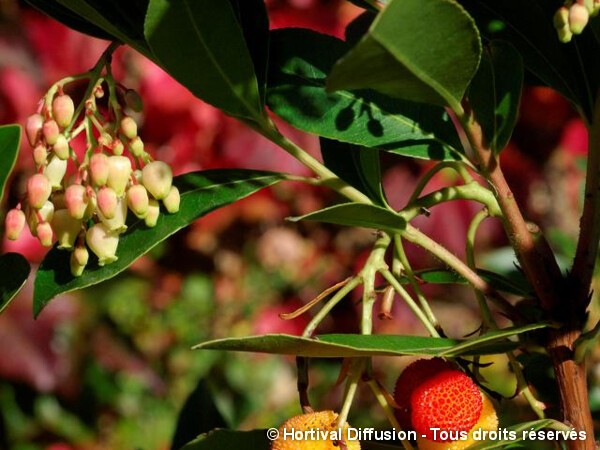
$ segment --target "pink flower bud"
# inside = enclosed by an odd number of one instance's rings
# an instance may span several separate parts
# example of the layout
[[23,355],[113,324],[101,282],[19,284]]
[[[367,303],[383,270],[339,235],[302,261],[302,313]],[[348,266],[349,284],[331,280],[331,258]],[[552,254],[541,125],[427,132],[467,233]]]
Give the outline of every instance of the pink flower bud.
[[117,233],[110,231],[103,223],[98,223],[89,228],[86,234],[86,243],[91,250],[99,259],[99,265],[102,266],[113,262],[117,260],[116,252],[118,245],[119,238]]
[[589,13],[586,7],[578,3],[574,3],[569,10],[569,26],[572,33],[577,35],[582,33],[587,24],[589,20]]
[[125,189],[129,181],[132,170],[131,163],[128,157],[122,156],[111,156],[109,159],[109,174],[107,182],[108,186],[115,190],[118,197],[122,197],[124,195]]
[[120,132],[129,139],[134,139],[137,135],[137,125],[134,119],[129,116],[125,116],[120,123]]
[[124,150],[124,146],[121,140],[117,139],[113,142],[112,147],[112,153],[117,156],[121,156],[122,155]]
[[60,128],[65,128],[69,126],[73,118],[75,107],[72,99],[67,95],[59,95],[54,98],[52,105],[52,112],[53,116]]
[[29,205],[34,208],[40,209],[49,198],[52,190],[50,180],[43,174],[38,173],[30,177],[27,182],[27,194]]
[[71,255],[70,264],[71,274],[75,277],[81,276],[88,262],[89,258],[89,252],[85,246],[77,246]]
[[62,160],[68,159],[70,155],[70,150],[68,142],[64,135],[60,134],[52,147],[52,149],[56,156]]
[[32,235],[37,237],[37,227],[40,222],[51,222],[53,218],[55,207],[54,203],[51,201],[46,201],[42,207],[38,209],[29,208],[29,210],[26,217],[28,226]]
[[178,188],[172,185],[171,188],[167,196],[162,200],[165,207],[168,212],[172,214],[179,211],[180,203],[180,194]]
[[78,236],[82,229],[82,220],[76,219],[72,217],[68,210],[64,209],[55,211],[52,221],[52,226],[55,230],[58,242],[58,248],[63,249],[72,249]]
[[26,135],[29,142],[32,148],[38,143],[42,136],[42,128],[44,120],[42,114],[33,114],[27,118],[26,125]]
[[147,227],[152,227],[156,226],[160,212],[160,207],[158,201],[150,197],[149,202],[149,207],[146,215],[144,219]]
[[129,188],[126,195],[128,205],[132,212],[139,218],[144,218],[148,211],[149,205],[149,199],[147,191],[144,186],[137,184],[139,185],[134,185]]
[[115,232],[120,233],[126,230],[127,226],[125,225],[127,214],[127,203],[124,198],[117,198],[117,203],[115,209],[114,217],[107,219],[99,210],[98,215],[104,225],[111,231]]
[[54,145],[56,142],[60,132],[58,125],[55,120],[48,120],[43,123],[42,132],[45,140],[48,145]]
[[171,169],[169,165],[161,161],[155,161],[147,164],[142,171],[142,182],[150,194],[157,200],[161,200],[167,196],[170,190],[172,183],[172,178],[173,178]]
[[72,217],[76,219],[81,219],[84,217],[88,204],[88,197],[86,189],[83,185],[75,184],[68,187],[65,192],[65,199],[68,210]]
[[131,89],[127,89],[124,96],[125,103],[128,108],[135,112],[141,112],[143,108],[143,103],[140,95],[135,91]]
[[109,157],[105,154],[101,153],[97,153],[92,156],[89,163],[91,180],[94,185],[99,186],[104,186],[108,180],[109,172]]
[[47,162],[48,151],[45,146],[41,143],[40,143],[35,146],[35,147],[33,151],[33,158],[36,165],[36,166],[40,167],[41,166],[45,166]]
[[5,220],[6,234],[9,240],[17,240],[22,232],[25,225],[26,218],[24,212],[20,209],[11,209],[8,213]]
[[62,160],[55,155],[53,155],[50,160],[48,164],[44,169],[44,174],[50,181],[52,189],[58,190],[62,188],[62,181],[66,172],[67,168],[67,160]]
[[37,225],[36,232],[38,239],[43,246],[48,247],[52,246],[53,240],[53,231],[50,223],[46,222],[42,222]]
[[130,151],[133,156],[140,157],[144,154],[144,144],[142,140],[139,136],[137,136],[131,140],[129,144]]
[[111,219],[115,217],[116,210],[117,206],[117,196],[115,192],[112,188],[104,187],[98,191],[97,196],[97,202],[98,208],[102,215],[107,219]]

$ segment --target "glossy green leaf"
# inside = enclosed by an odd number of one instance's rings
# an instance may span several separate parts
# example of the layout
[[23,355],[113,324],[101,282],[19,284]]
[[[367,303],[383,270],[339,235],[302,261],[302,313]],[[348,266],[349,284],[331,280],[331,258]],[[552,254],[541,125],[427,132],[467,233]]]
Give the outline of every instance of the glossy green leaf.
[[443,108],[394,99],[371,90],[346,91],[342,89],[332,93],[326,91],[326,77],[337,60],[350,49],[349,45],[338,39],[308,30],[296,29],[284,29],[271,32],[271,40],[267,100],[268,105],[275,113],[294,126],[304,131],[328,138],[367,147],[375,147],[398,154],[418,158],[444,160],[460,159],[461,144],[451,119]]
[[[593,104],[589,94],[597,91],[599,81],[598,77],[599,63],[597,56],[599,49],[591,30],[587,30],[568,44],[562,44],[558,39],[553,24],[552,16],[560,4],[543,0],[496,0],[492,1],[470,0],[458,0],[476,20],[481,32],[489,39],[499,39],[506,40],[513,44],[522,56],[526,69],[544,84],[560,92],[590,118]],[[582,67],[588,74],[583,76]]]
[[149,45],[162,67],[196,96],[229,114],[236,117],[253,120],[260,116],[263,110],[253,64],[234,10],[229,2],[209,0],[150,0],[145,25],[145,35]]
[[350,144],[324,138],[320,139],[321,152],[325,165],[342,179],[362,192],[374,201],[382,206],[386,204],[385,195],[382,189],[379,150],[365,147],[360,147]]
[[329,223],[339,225],[362,227],[378,229],[398,233],[406,228],[406,221],[394,212],[385,208],[373,205],[354,203],[345,203],[326,208],[321,210],[297,217],[288,218],[291,222],[302,221],[313,221]]
[[[410,355],[437,355],[446,352],[454,356],[463,355],[471,355],[498,354],[517,347],[518,343],[506,341],[501,338],[485,342],[474,351],[472,346],[462,351],[451,352],[453,348],[463,342],[454,339],[427,337],[422,336],[339,334],[319,335],[314,338],[310,338],[281,334],[266,334],[268,335],[221,339],[200,343],[192,348],[197,349],[254,352],[327,358]],[[478,341],[479,337],[471,341]]]
[[216,429],[198,437],[181,448],[181,450],[232,450],[236,449],[255,450],[269,450],[271,446],[265,430],[239,431],[220,429]]
[[119,259],[115,262],[101,267],[94,263],[89,264],[81,277],[75,278],[70,274],[69,263],[70,253],[54,248],[48,253],[37,271],[34,292],[34,314],[37,316],[50,300],[59,294],[87,287],[111,278],[123,271],[137,259],[168,237],[197,219],[216,209],[234,202],[283,179],[282,175],[276,173],[237,169],[229,170],[212,170],[185,174],[175,178],[174,183],[179,188],[181,195],[180,211],[175,214],[161,214],[156,226],[152,228],[145,227],[143,220],[136,220],[120,238],[117,254]]
[[2,200],[4,196],[4,192],[7,181],[15,165],[20,146],[21,136],[21,127],[18,125],[5,125],[0,127],[0,200]]
[[[569,438],[571,435],[571,428],[561,422],[551,419],[542,419],[511,426],[506,428],[505,434],[507,438],[493,441],[488,440],[482,441],[468,447],[468,450],[483,450],[502,449],[509,445],[523,442],[529,448],[536,448],[539,441],[563,441],[565,437]],[[556,433],[553,437],[546,436],[540,437],[536,434],[535,439],[527,439],[531,434],[544,429],[549,429]],[[578,440],[577,429],[575,433],[576,438],[570,440]]]
[[25,284],[30,272],[30,266],[27,260],[21,254],[15,253],[7,253],[0,256],[0,313],[2,313]]
[[328,80],[328,86],[331,90],[370,88],[404,99],[433,104],[459,109],[463,95],[478,66],[481,50],[481,44],[478,31],[472,18],[455,1],[441,0],[393,0],[376,19],[367,35],[342,59],[335,65]]
[[523,79],[523,65],[521,56],[511,44],[505,41],[493,41],[484,50],[481,63],[469,89],[469,100],[478,121],[481,125],[487,142],[492,150],[497,154],[505,148],[509,141],[516,123],[520,102]]

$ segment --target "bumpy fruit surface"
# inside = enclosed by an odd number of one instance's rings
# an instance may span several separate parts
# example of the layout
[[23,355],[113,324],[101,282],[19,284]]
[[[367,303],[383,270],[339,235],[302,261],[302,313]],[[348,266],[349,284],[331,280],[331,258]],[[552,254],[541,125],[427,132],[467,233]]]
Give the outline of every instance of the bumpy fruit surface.
[[[313,430],[330,431],[337,431],[337,414],[332,411],[323,411],[295,416],[287,420],[279,429],[279,437],[272,444],[271,450],[339,450],[339,446],[337,442],[332,440],[313,439],[309,440],[295,440],[290,437],[284,438],[284,430],[292,431],[292,428],[295,432]],[[348,450],[360,450],[360,442],[357,440],[348,440],[348,424],[343,429],[343,437]]]
[[447,361],[441,358],[435,358],[431,359],[420,359],[407,366],[397,380],[394,392],[394,398],[399,408],[395,410],[396,417],[402,429],[406,430],[410,430],[414,429],[411,420],[411,395],[419,385],[443,371],[450,370],[454,370],[454,366]]
[[[476,384],[466,374],[458,370],[445,370],[430,378],[415,389],[411,396],[411,418],[414,428],[418,435],[425,435],[429,440],[434,440],[432,428],[454,432],[465,432],[469,430],[476,424],[480,417],[482,409],[482,401],[481,394]],[[438,436],[436,441],[444,441]]]
[[482,409],[480,417],[476,424],[470,429],[467,440],[459,440],[447,443],[445,442],[435,442],[420,436],[417,437],[417,442],[419,450],[463,450],[476,443],[482,441],[476,441],[474,438],[474,433],[476,430],[491,431],[497,430],[499,424],[495,409],[489,398],[482,393]]

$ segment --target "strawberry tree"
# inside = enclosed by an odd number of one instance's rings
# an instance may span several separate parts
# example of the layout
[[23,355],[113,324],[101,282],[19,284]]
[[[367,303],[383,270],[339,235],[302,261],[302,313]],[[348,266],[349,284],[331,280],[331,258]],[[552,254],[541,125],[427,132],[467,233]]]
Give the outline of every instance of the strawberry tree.
[[[299,401],[304,414],[291,423],[344,430],[359,384],[367,384],[395,430],[414,427],[425,434],[401,440],[404,448],[458,449],[456,435],[432,436],[426,429],[439,422],[451,432],[469,432],[479,422],[490,432],[498,426],[493,405],[499,396],[481,390],[480,355],[506,353],[519,391],[539,419],[533,422],[501,425],[509,434],[469,442],[470,448],[503,448],[543,429],[565,439],[568,449],[596,449],[586,381],[586,355],[600,328],[587,320],[600,234],[600,73],[597,61],[600,39],[597,1],[499,0],[351,0],[365,11],[347,27],[345,41],[304,29],[270,30],[263,0],[135,0],[28,0],[32,5],[69,26],[112,42],[94,68],[83,74],[69,76],[52,85],[25,126],[38,172],[29,179],[23,201],[7,214],[7,236],[16,239],[26,224],[44,245],[54,245],[35,274],[34,314],[38,316],[55,295],[100,283],[127,269],[137,258],[197,218],[271,185],[289,180],[327,187],[339,194],[339,204],[289,220],[321,222],[377,230],[372,250],[363,267],[284,319],[312,313],[302,336],[264,335],[204,342],[195,347],[201,352],[212,349],[287,354],[297,356]],[[112,76],[110,55],[119,44],[131,47],[158,64],[195,95],[266,137],[314,172],[312,177],[237,169],[203,171],[172,178],[170,168],[147,154],[129,112],[139,109],[139,97]],[[525,83],[547,85],[568,99],[586,124],[590,137],[580,230],[574,261],[566,272],[561,270],[541,228],[527,219],[505,178],[500,156],[509,143],[518,112],[521,92]],[[468,283],[481,312],[481,326],[476,336],[450,339],[422,289],[422,283]],[[467,257],[464,261],[412,224],[412,220],[454,200],[468,200],[479,206],[465,237]],[[475,247],[478,228],[485,220],[500,222],[513,249],[523,278],[518,282],[479,268]],[[347,358],[341,374],[346,384],[345,398],[337,412],[315,412],[309,401],[308,366],[312,357]],[[385,152],[433,162],[402,209],[391,208],[382,185],[380,155]],[[396,401],[373,375],[371,357],[415,355],[445,358],[409,382],[410,390],[398,385]],[[522,354],[535,351],[551,361],[561,402],[560,417],[548,417],[525,375]],[[381,293],[384,316],[396,299],[405,302],[429,336],[373,334],[374,304]],[[359,288],[361,292],[360,334],[318,335],[319,326],[335,305]],[[199,436],[186,449],[270,448],[265,431],[247,432],[220,430]],[[29,266],[19,255],[5,254],[0,263],[15,270],[0,272],[3,309],[28,277]],[[300,130],[320,137],[322,160],[317,159],[281,133],[272,118],[273,114]],[[19,142],[18,126],[0,128],[0,144],[5,155],[0,166],[1,186],[10,172]],[[404,244],[419,245],[442,263],[442,269],[414,272]],[[454,172],[456,182],[424,196],[425,187],[440,170]],[[84,79],[89,86],[81,98],[69,95],[69,84]],[[359,448],[343,436],[318,448]],[[314,443],[276,443],[272,448],[316,448]],[[432,407],[465,408],[466,419]],[[512,325],[499,327],[500,314],[509,319]],[[386,448],[366,441],[363,448]]]

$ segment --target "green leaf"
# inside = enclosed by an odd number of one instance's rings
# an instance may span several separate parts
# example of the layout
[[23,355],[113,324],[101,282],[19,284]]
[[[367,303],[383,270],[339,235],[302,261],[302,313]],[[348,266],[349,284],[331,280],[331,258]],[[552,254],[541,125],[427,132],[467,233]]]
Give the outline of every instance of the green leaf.
[[89,264],[81,277],[74,277],[70,274],[69,263],[70,253],[54,248],[48,253],[37,271],[34,292],[34,313],[36,317],[52,298],[59,294],[94,285],[115,276],[124,270],[137,259],[168,237],[197,219],[216,209],[234,202],[283,179],[282,175],[271,172],[233,169],[229,170],[212,170],[185,174],[175,178],[174,183],[179,189],[181,194],[180,212],[173,214],[161,214],[156,226],[152,228],[145,227],[143,220],[137,220],[130,225],[126,233],[121,236],[117,253],[119,259],[115,262],[101,267],[94,263]]
[[231,449],[260,450],[269,450],[271,446],[265,430],[239,431],[221,429],[217,429],[202,435],[185,445],[181,450],[227,450]]
[[273,111],[298,129],[324,137],[367,147],[377,147],[383,150],[411,157],[442,160],[456,160],[461,158],[461,144],[451,119],[443,108],[394,99],[371,90],[346,91],[342,90],[331,93],[326,92],[326,78],[334,64],[351,47],[346,43],[333,37],[302,29],[284,29],[271,32],[271,39],[267,103]]
[[532,331],[549,327],[550,323],[536,323],[518,327],[511,327],[498,330],[490,331],[476,338],[467,340],[447,351],[443,351],[440,355],[450,357],[470,352],[476,354],[480,348],[485,348],[489,343],[499,341],[505,338],[522,334]]
[[[506,40],[513,44],[522,56],[526,69],[544,84],[558,91],[577,106],[591,119],[592,106],[590,94],[596,91],[598,84],[597,76],[589,76],[598,74],[598,46],[594,42],[593,31],[587,30],[570,44],[563,44],[559,41],[554,28],[552,16],[560,4],[543,0],[497,0],[491,1],[469,0],[458,0],[476,20],[482,34],[489,39],[499,39]],[[584,63],[586,74],[581,70]],[[587,81],[593,84],[587,87]],[[595,70],[588,70],[588,66]]]
[[469,100],[477,118],[483,129],[484,135],[491,149],[497,154],[505,148],[509,141],[516,123],[518,113],[523,82],[523,65],[521,56],[511,44],[505,41],[493,41],[484,50],[481,63],[469,89]]
[[18,125],[5,125],[0,127],[0,200],[2,200],[4,196],[4,192],[7,181],[15,165],[20,146],[21,136],[21,127]]
[[4,311],[26,282],[30,272],[30,266],[27,260],[21,254],[15,253],[7,253],[0,256],[0,314]]
[[240,118],[255,120],[261,115],[263,110],[253,64],[234,10],[229,2],[209,0],[150,0],[145,25],[145,35],[149,45],[162,67],[196,96],[231,115]]
[[504,439],[492,441],[488,440],[477,443],[468,447],[468,450],[485,450],[500,449],[504,448],[508,445],[514,444],[523,441],[527,441],[533,446],[527,448],[535,448],[538,441],[545,441],[546,439],[550,441],[562,441],[565,435],[559,434],[560,437],[550,437],[527,439],[527,433],[536,432],[543,429],[548,429],[559,430],[558,433],[563,432],[568,438],[571,430],[568,426],[558,421],[551,419],[542,419],[539,420],[523,423],[506,428],[505,432],[508,439]]
[[360,147],[338,141],[321,138],[320,140],[321,152],[325,165],[342,179],[362,192],[381,206],[387,205],[381,182],[381,175],[379,154],[379,150],[364,147]]
[[455,110],[460,110],[460,102],[470,81],[478,67],[481,50],[481,44],[478,31],[473,20],[455,1],[441,0],[393,0],[376,19],[367,35],[342,59],[335,65],[328,80],[328,86],[331,90],[370,88],[404,99],[450,107]]
[[478,355],[503,353],[518,346],[518,343],[507,341],[498,342],[501,338],[485,342],[474,351],[472,347],[467,348],[463,351],[452,352],[452,349],[463,341],[451,339],[419,336],[391,335],[381,335],[339,334],[319,335],[314,338],[310,338],[281,334],[267,334],[267,335],[236,338],[228,338],[209,341],[195,345],[193,349],[201,349],[282,354],[310,357],[332,358],[355,357],[382,356],[417,355],[438,355],[446,351],[454,356],[463,355]]
[[405,229],[407,222],[393,211],[379,206],[355,203],[345,203],[326,208],[321,210],[297,217],[288,218],[289,221],[296,222],[301,220],[322,222],[340,225],[373,228],[397,233]]

